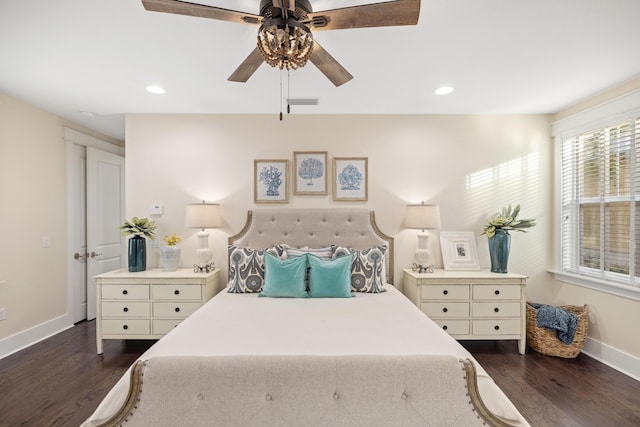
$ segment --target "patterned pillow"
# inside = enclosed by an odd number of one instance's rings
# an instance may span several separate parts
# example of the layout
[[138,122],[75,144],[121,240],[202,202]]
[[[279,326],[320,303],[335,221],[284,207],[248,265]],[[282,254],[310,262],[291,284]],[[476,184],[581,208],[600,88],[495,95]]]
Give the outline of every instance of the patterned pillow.
[[359,250],[335,245],[334,250],[333,258],[350,254],[354,254],[351,271],[351,283],[352,291],[356,292],[375,293],[387,292],[383,287],[386,282],[385,252],[388,250],[386,245],[379,246],[363,250]]
[[228,247],[229,259],[229,276],[228,293],[256,293],[262,290],[264,283],[264,254],[268,252],[280,258],[284,252],[284,248],[280,245],[260,250],[229,245]]
[[[314,255],[323,260],[327,261],[331,260],[333,256],[334,249],[333,247],[317,248],[316,249],[305,246],[301,248],[297,248],[290,246],[286,244],[281,245],[283,246],[285,253],[281,258],[285,259],[303,256],[309,254]],[[307,286],[307,292],[309,289],[309,273],[310,267],[307,267],[305,278],[305,282]]]
[[333,255],[333,247],[317,248],[310,248],[306,246],[302,248],[295,248],[285,244],[282,245],[287,255],[287,258],[294,257],[302,256],[308,253],[314,255],[323,260],[331,260]]

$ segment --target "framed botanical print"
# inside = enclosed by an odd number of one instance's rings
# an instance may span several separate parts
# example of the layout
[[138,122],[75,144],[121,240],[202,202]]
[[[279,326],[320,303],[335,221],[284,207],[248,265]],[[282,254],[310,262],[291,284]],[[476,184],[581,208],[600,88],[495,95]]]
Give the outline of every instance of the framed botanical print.
[[475,235],[473,232],[440,232],[440,239],[444,269],[447,270],[480,270],[480,266],[476,244]]
[[288,192],[289,186],[288,174],[289,160],[254,160],[254,203],[288,203]]
[[327,195],[327,152],[320,152],[304,151],[302,152],[294,152],[293,163],[294,187],[294,194],[299,195]]
[[364,157],[344,158],[346,157],[337,157],[333,159],[333,198],[337,201],[368,201],[368,158]]

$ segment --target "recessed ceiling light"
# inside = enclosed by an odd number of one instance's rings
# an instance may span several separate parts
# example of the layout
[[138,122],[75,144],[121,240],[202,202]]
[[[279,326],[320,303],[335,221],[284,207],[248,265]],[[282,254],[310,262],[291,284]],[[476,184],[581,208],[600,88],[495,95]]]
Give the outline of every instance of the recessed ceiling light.
[[449,86],[443,86],[436,89],[434,93],[438,95],[445,95],[451,93],[454,89],[453,87]]
[[95,117],[96,115],[95,113],[88,111],[81,110],[77,112],[80,113],[78,114],[88,117]]
[[165,90],[161,87],[156,85],[148,85],[147,87],[146,85],[146,90],[151,93],[158,94],[165,94]]

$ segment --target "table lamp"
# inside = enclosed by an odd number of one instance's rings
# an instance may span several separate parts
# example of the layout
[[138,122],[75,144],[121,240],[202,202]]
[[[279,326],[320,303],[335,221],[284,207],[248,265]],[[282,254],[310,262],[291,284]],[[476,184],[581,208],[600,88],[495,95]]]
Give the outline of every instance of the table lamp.
[[433,272],[433,265],[428,247],[428,241],[430,234],[428,229],[436,229],[440,228],[440,210],[438,205],[424,204],[424,201],[420,204],[407,205],[404,221],[405,228],[416,229],[422,229],[418,236],[418,247],[414,255],[416,264],[420,272],[424,271]]
[[194,264],[194,272],[210,272],[214,267],[214,263],[210,261],[212,257],[212,252],[209,248],[209,233],[204,229],[220,227],[221,223],[219,205],[202,201],[202,203],[190,204],[186,206],[186,227],[191,228],[198,228],[202,230],[197,233],[198,241],[198,248],[196,252],[197,264]]

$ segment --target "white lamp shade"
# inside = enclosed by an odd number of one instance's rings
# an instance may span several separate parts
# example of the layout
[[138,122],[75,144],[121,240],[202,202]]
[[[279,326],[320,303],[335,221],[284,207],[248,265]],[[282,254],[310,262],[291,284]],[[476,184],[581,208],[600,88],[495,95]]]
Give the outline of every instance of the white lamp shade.
[[203,202],[196,204],[189,204],[186,208],[186,227],[203,229],[208,228],[215,228],[221,225],[220,209],[218,204],[208,203]]
[[439,205],[417,204],[415,205],[408,205],[406,211],[404,222],[405,228],[418,229],[437,229],[441,226]]

